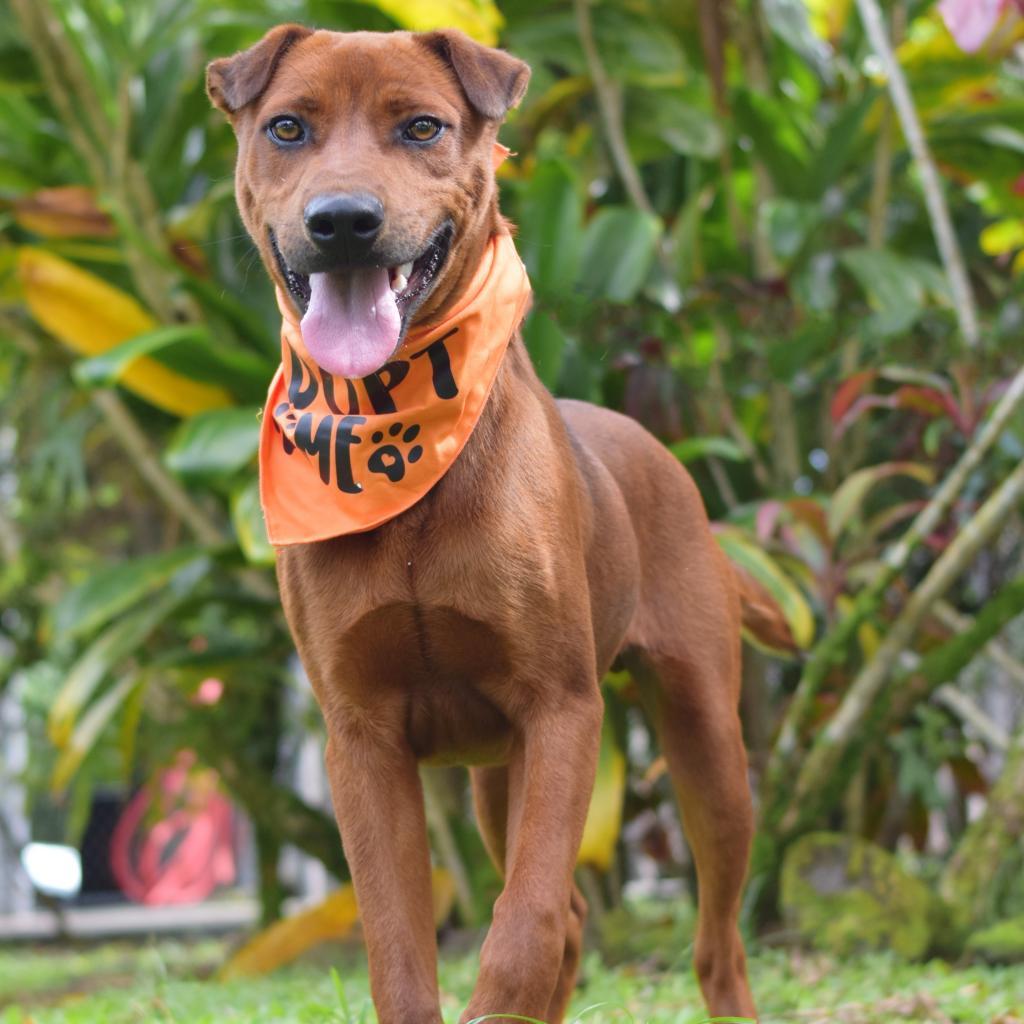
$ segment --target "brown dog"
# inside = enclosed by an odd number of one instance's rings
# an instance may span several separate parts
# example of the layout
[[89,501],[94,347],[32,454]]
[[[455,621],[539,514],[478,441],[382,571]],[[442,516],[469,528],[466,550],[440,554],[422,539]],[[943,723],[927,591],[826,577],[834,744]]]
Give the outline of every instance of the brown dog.
[[[751,581],[740,581],[711,536],[699,493],[677,460],[632,420],[598,407],[550,398],[516,335],[470,441],[439,484],[409,510],[372,531],[280,549],[278,572],[286,614],[327,724],[327,762],[335,809],[362,912],[374,1000],[382,1024],[436,1024],[440,1021],[427,833],[417,763],[426,760],[469,764],[480,829],[505,881],[482,952],[479,979],[463,1020],[499,1012],[560,1022],[575,985],[586,906],[572,878],[595,772],[603,708],[599,680],[619,656],[635,675],[659,733],[700,877],[696,970],[711,1014],[755,1016],[737,920],[753,825],[739,715],[741,601],[771,618]],[[530,69],[511,55],[478,45],[457,32],[342,34],[281,25],[248,51],[209,65],[208,94],[230,119],[238,138],[237,197],[243,218],[274,281],[301,306],[304,275],[353,267],[420,267],[442,224],[450,225],[446,255],[422,293],[403,311],[403,327],[438,320],[461,294],[492,234],[502,229],[491,163],[498,125],[525,92]],[[348,248],[326,248],[315,227],[325,212]]]

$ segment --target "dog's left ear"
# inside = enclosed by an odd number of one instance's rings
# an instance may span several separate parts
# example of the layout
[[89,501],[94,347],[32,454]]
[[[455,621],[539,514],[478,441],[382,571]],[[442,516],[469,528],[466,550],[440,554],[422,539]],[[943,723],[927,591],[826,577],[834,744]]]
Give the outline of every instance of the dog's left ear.
[[482,45],[458,30],[450,29],[418,34],[416,38],[452,68],[467,98],[476,111],[489,120],[502,121],[510,109],[519,103],[525,93],[530,76],[530,68],[526,63],[501,50]]
[[208,65],[206,79],[207,93],[212,103],[230,117],[264,93],[285,54],[298,41],[312,34],[312,30],[299,24],[283,24],[272,29],[258,42],[248,49],[232,56],[215,60]]

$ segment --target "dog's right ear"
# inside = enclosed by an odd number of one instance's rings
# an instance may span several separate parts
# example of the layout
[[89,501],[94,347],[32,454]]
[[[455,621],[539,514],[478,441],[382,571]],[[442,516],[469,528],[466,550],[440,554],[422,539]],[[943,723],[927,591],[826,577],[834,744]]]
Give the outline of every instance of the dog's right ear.
[[271,29],[260,41],[248,49],[232,56],[212,61],[207,67],[206,80],[207,93],[212,103],[230,117],[255,100],[266,90],[278,66],[287,52],[295,43],[311,34],[313,30],[297,24],[284,24]]

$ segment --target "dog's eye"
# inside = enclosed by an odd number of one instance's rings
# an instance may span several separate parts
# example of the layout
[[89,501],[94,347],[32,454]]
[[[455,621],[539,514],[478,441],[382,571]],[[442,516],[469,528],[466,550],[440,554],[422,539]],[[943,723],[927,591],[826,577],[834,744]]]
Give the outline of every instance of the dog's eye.
[[271,121],[267,130],[272,139],[278,142],[289,143],[301,142],[305,136],[305,131],[301,124],[295,119],[290,117],[278,117]]
[[433,118],[421,117],[412,121],[405,129],[403,134],[406,139],[417,142],[428,142],[438,137],[443,129],[441,122]]

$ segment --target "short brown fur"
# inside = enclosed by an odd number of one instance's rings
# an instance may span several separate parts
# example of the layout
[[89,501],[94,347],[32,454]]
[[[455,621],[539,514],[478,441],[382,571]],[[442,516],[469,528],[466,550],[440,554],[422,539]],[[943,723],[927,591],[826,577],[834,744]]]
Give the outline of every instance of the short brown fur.
[[[755,1016],[737,920],[753,825],[739,717],[741,588],[711,535],[699,493],[676,459],[634,421],[588,404],[554,401],[538,380],[519,336],[514,338],[474,434],[448,473],[415,507],[374,531],[280,550],[278,571],[285,611],[326,722],[326,759],[337,818],[361,906],[375,1004],[381,1024],[440,1023],[427,833],[417,763],[423,761],[469,763],[480,829],[505,882],[481,956],[480,975],[463,1020],[496,1012],[561,1021],[575,984],[586,906],[572,877],[595,773],[603,706],[598,682],[619,656],[633,670],[659,733],[699,874],[698,977],[711,1014]],[[274,280],[284,285],[266,238],[271,227],[286,258],[303,248],[303,204],[323,190],[370,189],[387,210],[382,244],[402,253],[425,243],[443,216],[456,225],[448,261],[416,321],[436,321],[461,293],[491,234],[502,228],[490,158],[498,124],[526,90],[527,66],[456,33],[336,34],[283,25],[247,52],[210,65],[210,98],[230,116],[239,140],[237,191],[241,213]],[[310,121],[315,141],[298,154],[276,151],[262,132],[269,116],[299,112]],[[423,112],[443,117],[452,127],[430,151],[411,151],[396,142],[396,123]],[[782,636],[786,628],[747,581],[742,592],[758,610],[747,618]]]

